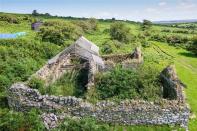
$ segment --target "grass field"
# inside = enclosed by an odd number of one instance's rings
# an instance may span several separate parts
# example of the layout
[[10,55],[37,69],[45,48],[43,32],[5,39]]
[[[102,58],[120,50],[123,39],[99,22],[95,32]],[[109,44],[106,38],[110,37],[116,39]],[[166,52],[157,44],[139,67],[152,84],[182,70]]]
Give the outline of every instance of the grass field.
[[[185,90],[186,96],[186,100],[189,104],[191,108],[192,113],[194,113],[197,115],[197,77],[197,57],[192,54],[189,52],[183,49],[178,49],[175,47],[170,46],[165,43],[160,43],[156,42],[155,44],[157,45],[163,50],[169,54],[170,54],[175,57],[173,59],[173,60],[176,66],[177,72],[179,77],[187,86],[187,88]],[[195,131],[197,128],[197,119],[193,120],[190,120],[189,124],[189,128],[191,131]]]

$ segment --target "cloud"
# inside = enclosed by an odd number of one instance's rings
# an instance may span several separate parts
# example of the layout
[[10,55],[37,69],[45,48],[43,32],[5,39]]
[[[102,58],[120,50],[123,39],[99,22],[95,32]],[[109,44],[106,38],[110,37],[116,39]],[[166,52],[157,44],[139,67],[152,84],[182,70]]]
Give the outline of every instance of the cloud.
[[102,11],[100,12],[93,12],[89,13],[91,12],[87,13],[87,12],[82,14],[84,15],[82,16],[86,17],[90,17],[101,18],[105,18],[103,19],[107,18],[111,18],[116,17],[114,18],[118,18],[121,16],[119,14],[112,12],[114,13],[106,11]]
[[161,2],[157,5],[162,6],[164,6],[168,4],[165,2]]
[[156,12],[158,10],[154,8],[147,8],[146,11],[150,13]]
[[195,3],[181,2],[178,6],[179,8],[186,9],[192,9],[197,7],[197,5]]

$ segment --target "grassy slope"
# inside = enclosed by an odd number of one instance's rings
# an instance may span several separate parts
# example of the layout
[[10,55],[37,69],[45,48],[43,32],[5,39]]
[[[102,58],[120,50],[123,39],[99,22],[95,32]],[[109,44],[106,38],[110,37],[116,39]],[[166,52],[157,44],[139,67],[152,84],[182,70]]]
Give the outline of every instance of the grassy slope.
[[[173,55],[175,57],[174,59],[174,63],[175,63],[178,75],[183,82],[187,85],[187,88],[185,90],[187,101],[189,104],[191,108],[192,113],[194,113],[197,115],[197,77],[197,57],[193,55],[189,52],[183,49],[177,49],[176,47],[168,46],[168,45],[164,43],[160,43],[156,42],[155,44],[159,46],[163,50],[169,54]],[[196,131],[197,127],[197,119],[193,120],[191,120],[189,124],[189,129],[192,131]]]

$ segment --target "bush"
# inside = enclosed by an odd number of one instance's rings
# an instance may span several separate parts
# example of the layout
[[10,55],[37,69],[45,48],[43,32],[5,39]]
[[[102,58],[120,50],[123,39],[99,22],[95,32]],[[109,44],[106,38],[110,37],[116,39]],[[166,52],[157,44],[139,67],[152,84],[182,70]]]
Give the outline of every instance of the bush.
[[191,33],[187,30],[174,30],[171,32],[176,33],[181,33],[187,34]]
[[21,22],[21,21],[20,17],[18,17],[14,15],[7,14],[5,15],[0,15],[0,21],[5,21],[12,24],[20,24]]
[[197,36],[193,37],[193,38],[188,48],[189,50],[193,52],[193,53],[197,55]]
[[83,32],[81,28],[71,23],[56,21],[49,21],[44,24],[44,25],[45,26],[40,29],[39,36],[41,37],[42,41],[45,41],[54,43],[60,45],[64,44],[64,41],[67,40],[76,40],[79,36],[83,34]]
[[4,102],[6,100],[5,98],[6,94],[5,93],[7,88],[11,86],[11,84],[16,82],[19,81],[24,81],[28,80],[29,76],[34,72],[39,69],[40,66],[44,64],[46,60],[50,58],[55,54],[58,52],[59,48],[60,47],[50,43],[42,43],[34,41],[23,39],[4,39],[6,40],[1,39],[0,42],[0,47],[1,45],[0,52],[0,93],[0,103]]
[[63,121],[61,125],[60,123],[60,126],[56,129],[54,130],[61,130],[76,131],[108,131],[110,129],[108,125],[105,125],[97,124],[96,120],[91,118],[75,119],[69,118],[65,118],[64,123]]
[[91,19],[80,21],[76,21],[73,23],[77,26],[82,28],[82,29],[85,33],[89,33],[93,31],[96,31],[98,28],[97,20],[93,18],[89,18]]
[[120,22],[116,22],[112,24],[111,23],[110,32],[111,38],[115,40],[119,40],[118,41],[127,43],[131,41],[132,40],[132,36],[130,32],[130,28],[126,26],[126,24]]
[[106,54],[110,54],[113,53],[113,49],[112,49],[111,45],[107,44],[103,44],[105,45],[102,45],[102,50],[101,48],[102,53]]
[[144,47],[150,47],[151,43],[147,40],[146,39],[141,41],[141,45]]
[[2,92],[10,86],[11,84],[10,80],[5,76],[4,75],[0,75],[0,92]]
[[98,75],[96,78],[96,83],[97,97],[102,100],[107,99],[115,99],[119,100],[124,99],[134,99],[155,100],[161,98],[161,91],[158,74],[159,76],[159,70],[155,66],[149,65],[147,66],[142,66],[138,69],[137,70],[129,69],[125,69],[118,67],[117,67],[113,70],[103,75]]
[[164,29],[160,31],[162,32],[166,32],[170,33],[173,32],[169,29]]
[[108,40],[106,41],[102,44],[101,51],[103,54],[110,54],[113,53],[118,47],[118,49],[122,47],[121,46],[124,44],[116,40]]
[[190,38],[182,36],[176,35],[165,35],[155,34],[153,35],[152,35],[150,39],[155,41],[162,42],[166,42],[170,44],[170,45],[183,47],[184,48],[188,46],[187,44],[190,40]]
[[161,90],[161,86],[159,80],[159,73],[160,73],[159,69],[155,66],[154,66],[151,64],[148,64],[144,65],[140,67],[139,66],[138,73],[138,77],[139,81],[138,79],[139,84],[138,91],[140,95],[140,97],[144,99],[145,100],[155,100],[159,99],[162,95],[161,96],[162,91]]
[[93,18],[90,18],[88,21],[91,26],[91,29],[94,31],[98,29],[98,24],[97,19]]
[[151,40],[157,41],[160,42],[166,42],[166,37],[163,35],[157,34],[155,34],[151,36]]
[[120,99],[127,99],[125,98],[133,99],[138,97],[139,95],[137,92],[138,85],[138,81],[137,72],[136,72],[133,70],[124,69],[120,68],[117,68],[104,75],[99,80],[95,80],[97,81],[96,86],[97,91],[98,89],[99,99],[105,99],[114,97]]
[[43,27],[45,28],[41,28],[39,34],[43,42],[44,41],[45,41],[53,43],[60,45],[64,43],[65,38],[61,30],[62,29],[58,29],[54,27]]
[[39,117],[38,112],[35,110],[34,109],[29,112],[25,113],[12,111],[11,109],[10,111],[7,109],[0,109],[0,129],[3,130],[13,131],[20,130],[44,130],[45,128],[43,124],[43,123]]
[[33,76],[28,82],[28,86],[31,88],[36,89],[40,89],[44,87],[44,81],[38,78]]

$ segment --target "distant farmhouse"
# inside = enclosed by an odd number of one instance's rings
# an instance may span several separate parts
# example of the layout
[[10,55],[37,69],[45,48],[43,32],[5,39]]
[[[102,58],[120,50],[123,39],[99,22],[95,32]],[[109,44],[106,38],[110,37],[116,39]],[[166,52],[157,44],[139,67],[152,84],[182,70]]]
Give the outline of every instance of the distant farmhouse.
[[32,23],[31,28],[32,30],[39,31],[40,27],[41,25],[42,27],[43,22],[37,21],[39,22],[36,22]]

